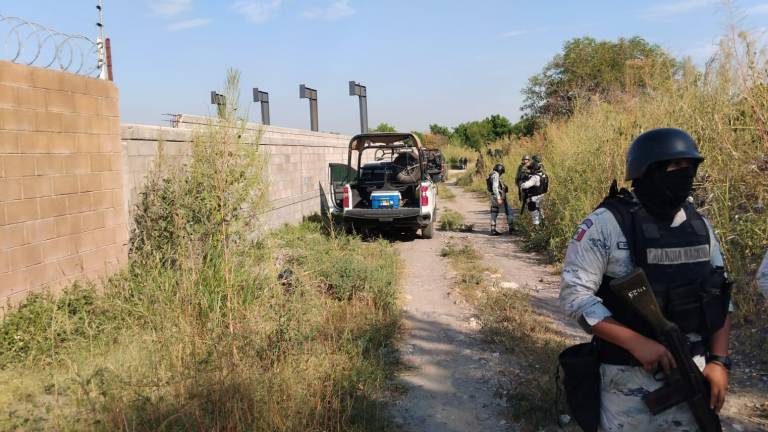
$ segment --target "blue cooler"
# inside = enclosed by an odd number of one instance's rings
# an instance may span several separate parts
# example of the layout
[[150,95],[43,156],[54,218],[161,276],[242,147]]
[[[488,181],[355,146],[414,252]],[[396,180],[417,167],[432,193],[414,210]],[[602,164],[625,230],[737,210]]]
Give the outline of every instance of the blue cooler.
[[400,199],[401,197],[399,191],[379,191],[371,193],[371,201],[373,209],[396,209],[400,207]]

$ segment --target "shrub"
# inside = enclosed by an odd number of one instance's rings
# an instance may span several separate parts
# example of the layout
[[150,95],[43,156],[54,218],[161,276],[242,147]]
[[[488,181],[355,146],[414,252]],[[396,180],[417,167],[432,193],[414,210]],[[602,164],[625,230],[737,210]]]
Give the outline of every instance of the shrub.
[[[0,324],[0,381],[5,382],[0,397],[0,429],[111,430],[225,430],[270,431],[383,430],[390,424],[376,397],[385,390],[396,362],[391,344],[398,330],[399,316],[396,300],[397,255],[389,243],[368,243],[342,234],[322,235],[321,224],[309,223],[268,233],[257,230],[261,198],[265,191],[263,161],[255,136],[244,130],[233,107],[222,107],[219,119],[197,131],[191,158],[183,170],[157,163],[137,210],[128,267],[108,280],[99,294],[90,289],[73,288],[59,297],[33,296]],[[236,101],[237,74],[229,73],[227,101]]]

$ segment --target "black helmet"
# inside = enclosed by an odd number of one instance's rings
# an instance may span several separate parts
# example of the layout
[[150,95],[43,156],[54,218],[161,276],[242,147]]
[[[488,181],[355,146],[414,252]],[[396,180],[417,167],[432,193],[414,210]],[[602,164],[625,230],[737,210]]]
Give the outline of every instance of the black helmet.
[[637,137],[632,143],[627,153],[626,166],[626,180],[634,180],[643,177],[648,167],[657,162],[679,159],[692,159],[699,163],[705,159],[698,151],[695,140],[685,131],[674,128],[658,128],[646,132]]
[[542,162],[542,158],[539,154],[535,154],[533,157],[533,161],[537,163],[541,163]]
[[495,171],[501,175],[504,174],[505,170],[504,166],[501,164],[496,164],[493,169]]
[[542,165],[538,162],[534,161],[528,165],[528,168],[529,172],[533,173],[537,173],[542,171]]

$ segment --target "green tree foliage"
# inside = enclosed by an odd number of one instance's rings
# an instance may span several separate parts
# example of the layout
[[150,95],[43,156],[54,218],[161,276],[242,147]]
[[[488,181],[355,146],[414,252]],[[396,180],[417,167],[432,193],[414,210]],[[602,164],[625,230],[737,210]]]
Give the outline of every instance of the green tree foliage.
[[512,123],[505,117],[499,114],[495,114],[480,121],[472,121],[461,124],[455,127],[452,136],[453,139],[466,146],[476,149],[480,149],[488,143],[510,135],[514,132]]
[[516,123],[512,127],[512,134],[518,138],[523,137],[528,137],[533,135],[535,131],[540,129],[543,126],[541,122],[534,117],[529,115],[525,115]]
[[447,137],[450,137],[451,133],[449,128],[445,126],[443,126],[436,124],[430,124],[429,127],[430,133],[434,135],[439,135]]
[[395,127],[387,123],[383,122],[382,122],[374,128],[369,130],[371,131],[369,132],[395,132],[397,131]]
[[493,139],[498,139],[510,135],[513,131],[513,126],[511,122],[505,117],[499,114],[495,114],[483,120],[483,122],[488,122],[490,128],[490,132]]
[[564,44],[562,53],[556,55],[544,68],[541,72],[529,78],[529,82],[522,92],[525,98],[523,108],[530,115],[535,117],[552,118],[570,116],[579,100],[597,96],[609,100],[614,96],[651,88],[655,84],[668,82],[673,76],[677,66],[676,61],[659,46],[648,42],[639,35],[628,39],[620,38],[616,41],[599,41],[591,37],[575,38]]

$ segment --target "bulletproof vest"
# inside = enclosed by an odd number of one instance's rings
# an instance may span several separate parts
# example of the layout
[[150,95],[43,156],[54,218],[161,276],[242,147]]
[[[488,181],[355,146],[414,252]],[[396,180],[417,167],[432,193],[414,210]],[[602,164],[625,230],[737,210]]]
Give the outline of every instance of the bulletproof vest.
[[[710,262],[710,234],[703,217],[687,203],[683,208],[687,218],[682,224],[674,228],[650,215],[637,201],[631,199],[627,196],[608,198],[600,206],[612,212],[627,240],[627,244],[617,246],[629,249],[633,262],[644,270],[664,316],[679,327],[683,333],[699,333],[706,342],[711,335],[722,327],[727,313],[730,286],[722,268],[715,268]],[[654,338],[651,327],[640,317],[624,306],[609,288],[610,277],[604,276],[597,294],[617,321],[647,337]],[[627,350],[602,340],[602,362],[618,364],[632,364],[635,360]]]
[[534,186],[526,190],[528,197],[534,197],[542,194],[545,193],[543,186],[543,175],[540,173],[535,173],[537,174],[532,174],[539,177],[539,184],[538,186]]
[[[492,171],[486,179],[486,186],[487,190],[489,193],[493,193],[493,175],[495,171]],[[499,192],[501,196],[504,196],[507,191],[506,184],[505,186],[503,182],[500,173],[498,176],[499,188]]]

